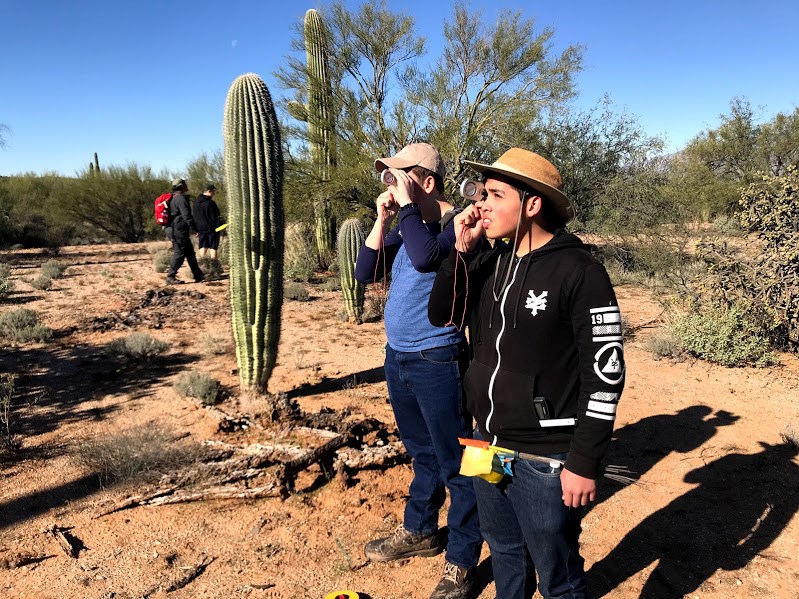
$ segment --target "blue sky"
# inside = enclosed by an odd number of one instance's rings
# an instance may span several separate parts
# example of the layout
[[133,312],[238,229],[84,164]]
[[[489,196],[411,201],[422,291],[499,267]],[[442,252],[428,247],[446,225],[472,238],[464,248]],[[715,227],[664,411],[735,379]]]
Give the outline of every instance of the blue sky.
[[[0,6],[3,34],[0,39],[0,122],[8,126],[7,148],[0,151],[0,175],[53,172],[71,176],[87,166],[97,151],[102,165],[136,163],[180,175],[192,158],[221,148],[222,113],[228,86],[240,74],[251,71],[262,75],[274,96],[281,93],[272,76],[289,52],[293,25],[318,4],[264,0],[74,0],[3,0]],[[591,107],[607,92],[617,109],[634,114],[647,132],[665,137],[672,151],[698,133],[719,124],[719,115],[728,112],[733,97],[745,96],[766,120],[779,112],[792,112],[799,104],[799,78],[797,74],[799,3],[794,0],[764,0],[758,3],[739,0],[674,0],[660,3],[622,0],[608,3],[579,0],[474,0],[468,5],[492,20],[500,9],[521,9],[540,26],[553,26],[555,50],[574,43],[584,45],[584,70],[577,78],[581,106]],[[442,46],[443,21],[452,13],[452,2],[388,1],[389,8],[405,10],[416,18],[417,31],[427,38],[428,60],[437,57]]]

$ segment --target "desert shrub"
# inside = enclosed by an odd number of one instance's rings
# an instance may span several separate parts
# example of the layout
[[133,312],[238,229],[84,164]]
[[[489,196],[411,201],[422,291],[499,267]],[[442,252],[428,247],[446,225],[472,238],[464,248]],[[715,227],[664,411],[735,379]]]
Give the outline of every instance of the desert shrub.
[[41,268],[41,275],[53,279],[57,279],[63,276],[69,268],[65,263],[55,260],[49,260],[43,264]]
[[686,271],[691,268],[692,259],[686,250],[688,238],[681,229],[673,231],[650,231],[635,237],[621,238],[592,248],[594,256],[603,263],[614,285],[628,284],[646,286],[653,288],[673,288],[683,285],[687,278]]
[[364,313],[362,320],[364,322],[376,322],[382,320],[384,316],[385,307],[387,299],[387,295],[382,291],[373,291],[365,297]]
[[683,361],[685,357],[685,352],[680,342],[672,333],[667,331],[667,332],[655,334],[647,338],[646,347],[656,360],[664,358],[670,359],[674,361]]
[[217,256],[221,264],[225,267],[229,267],[230,263],[230,246],[227,235],[223,235],[220,240]]
[[721,235],[730,236],[741,236],[744,232],[741,226],[740,219],[734,216],[731,216],[727,214],[719,214],[711,222],[711,227],[713,231]]
[[134,332],[129,335],[115,339],[108,346],[109,351],[122,357],[136,361],[146,361],[163,353],[167,348],[169,344],[157,339],[146,333],[138,332]]
[[43,291],[50,290],[52,287],[52,278],[43,274],[40,274],[35,278],[28,281],[31,286],[35,289]]
[[671,331],[685,351],[708,361],[730,367],[736,367],[748,365],[763,367],[776,363],[776,358],[769,350],[769,342],[756,323],[751,322],[746,311],[737,305],[726,306],[718,304],[701,304],[696,309],[676,318],[670,325]]
[[0,339],[13,342],[43,342],[51,338],[53,334],[52,329],[40,325],[38,315],[35,311],[24,308],[19,308],[0,314]]
[[229,338],[206,333],[201,338],[201,343],[204,353],[207,355],[215,356],[227,353],[231,346]]
[[341,291],[341,285],[339,277],[329,277],[322,282],[319,286],[321,290],[325,291],[334,292]]
[[14,287],[13,281],[10,278],[10,266],[4,263],[0,263],[0,298],[5,297],[10,294]]
[[192,370],[187,372],[181,373],[177,378],[174,384],[175,389],[180,393],[185,396],[199,399],[203,405],[214,405],[220,401],[220,387],[219,382],[213,379],[207,374],[197,371]]
[[708,311],[719,310],[732,310],[746,315],[746,328],[759,340],[765,339],[773,349],[796,351],[799,346],[799,174],[793,165],[781,176],[762,175],[760,180],[742,190],[738,217],[742,226],[750,235],[747,251],[736,248],[719,239],[709,239],[697,245],[697,255],[705,262],[706,270],[692,285],[693,303]]
[[164,475],[175,471],[196,461],[200,454],[199,448],[174,443],[174,435],[157,426],[149,425],[114,434],[106,434],[81,443],[74,458],[80,465],[98,476],[103,484],[126,482],[155,482]]
[[306,288],[302,283],[294,282],[288,282],[284,284],[284,298],[288,300],[301,301],[307,301],[311,298]]
[[14,374],[2,373],[0,376],[0,463],[14,454],[21,448],[21,440],[12,430],[12,400],[16,378]]
[[159,273],[163,273],[167,271],[169,267],[171,260],[171,250],[163,249],[156,252],[153,257],[153,260],[155,271]]
[[285,231],[284,256],[284,276],[290,280],[307,282],[311,279],[319,265],[319,261],[314,231],[311,225],[301,222],[297,222],[288,224]]
[[218,259],[214,259],[209,257],[198,258],[198,263],[205,276],[206,280],[216,280],[220,279],[223,273],[223,268],[221,263]]
[[155,256],[154,255],[161,251],[170,251],[171,243],[167,241],[157,241],[148,243],[145,246],[146,251],[151,255]]

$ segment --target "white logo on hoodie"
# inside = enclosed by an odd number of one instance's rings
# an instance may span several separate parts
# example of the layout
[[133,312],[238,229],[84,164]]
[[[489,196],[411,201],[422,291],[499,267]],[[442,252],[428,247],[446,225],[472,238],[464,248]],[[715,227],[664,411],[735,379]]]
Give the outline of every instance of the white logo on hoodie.
[[547,306],[547,301],[548,291],[543,291],[540,295],[536,296],[535,291],[531,289],[528,293],[528,297],[526,301],[525,307],[531,310],[533,316],[537,315],[539,310],[544,311]]

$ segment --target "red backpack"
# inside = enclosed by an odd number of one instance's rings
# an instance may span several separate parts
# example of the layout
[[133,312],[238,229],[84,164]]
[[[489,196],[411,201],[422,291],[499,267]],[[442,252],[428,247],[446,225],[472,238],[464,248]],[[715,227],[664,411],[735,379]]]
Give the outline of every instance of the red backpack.
[[166,193],[156,197],[154,207],[155,219],[158,224],[164,226],[168,226],[170,223],[170,218],[169,205],[172,198],[172,193]]

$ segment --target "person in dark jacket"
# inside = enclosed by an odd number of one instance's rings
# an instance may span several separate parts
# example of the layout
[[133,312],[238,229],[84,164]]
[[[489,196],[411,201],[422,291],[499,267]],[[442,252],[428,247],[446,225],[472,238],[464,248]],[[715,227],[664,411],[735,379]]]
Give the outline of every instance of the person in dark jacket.
[[[450,506],[447,514],[448,536],[443,574],[430,599],[465,599],[471,596],[475,585],[475,571],[482,544],[477,517],[476,501],[471,479],[459,474],[462,451],[457,438],[471,435],[471,417],[464,413],[461,377],[466,348],[463,334],[453,327],[439,328],[431,325],[427,316],[427,304],[437,268],[449,253],[455,240],[450,218],[453,207],[443,199],[445,168],[439,152],[427,142],[405,146],[394,157],[377,159],[374,167],[381,173],[387,169],[395,179],[377,199],[378,219],[357,256],[355,278],[365,284],[383,279],[387,269],[391,270],[391,284],[384,315],[387,340],[385,351],[385,375],[391,404],[403,444],[413,460],[414,477],[409,488],[403,523],[392,535],[371,541],[365,547],[365,556],[374,561],[388,561],[415,556],[434,556],[444,549],[438,529],[439,514],[449,490]],[[395,218],[400,222],[395,229],[389,230]]]
[[[542,597],[587,598],[586,581],[579,546],[581,507],[594,500],[600,463],[609,443],[625,376],[620,310],[607,273],[578,238],[562,229],[575,214],[556,168],[544,158],[525,149],[511,148],[491,165],[466,162],[486,177],[484,195],[454,219],[455,249],[439,269],[428,307],[430,322],[441,327],[455,315],[468,314],[473,357],[464,378],[467,406],[477,422],[474,436],[516,454],[510,473],[496,483],[474,476],[482,534],[490,546],[497,596],[506,599],[530,599],[537,585]],[[521,458],[513,451],[540,457],[542,461]],[[491,248],[482,236],[495,240]]]
[[204,275],[197,262],[191,238],[191,232],[197,230],[191,211],[187,194],[188,189],[185,179],[174,179],[172,183],[172,198],[169,204],[169,211],[170,217],[169,224],[165,229],[166,236],[172,243],[172,256],[166,279],[168,285],[180,282],[176,277],[177,272],[185,260],[191,269],[195,282],[200,282],[204,279]]
[[222,224],[218,206],[214,200],[216,188],[212,183],[206,186],[204,193],[195,198],[192,211],[198,232],[198,253],[201,258],[207,256],[214,261],[217,257],[220,235],[215,229]]

